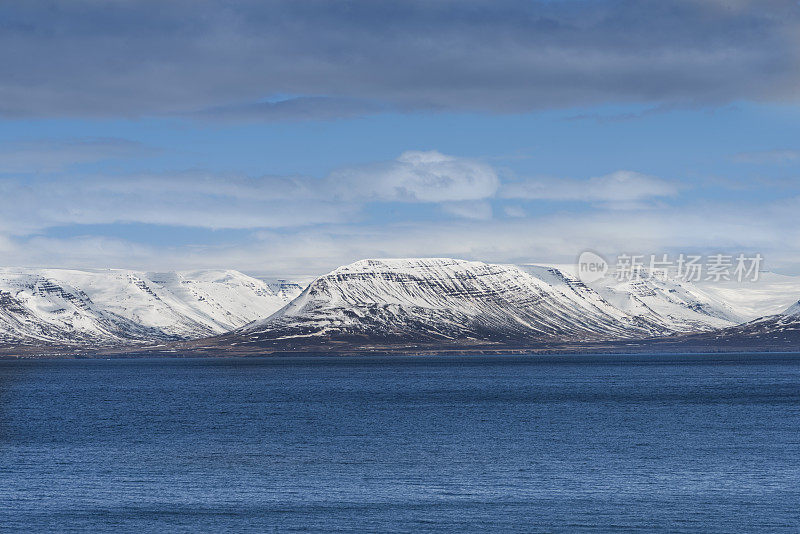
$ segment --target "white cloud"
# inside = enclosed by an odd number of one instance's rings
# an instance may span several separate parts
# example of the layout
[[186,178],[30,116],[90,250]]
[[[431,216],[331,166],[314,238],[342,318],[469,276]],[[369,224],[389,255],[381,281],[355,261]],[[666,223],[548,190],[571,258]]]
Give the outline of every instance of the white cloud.
[[354,220],[364,203],[375,201],[453,203],[444,210],[459,217],[491,218],[491,208],[486,204],[457,205],[462,202],[473,202],[493,196],[500,182],[492,167],[478,161],[431,152],[405,152],[395,160],[339,169],[321,179],[304,176],[263,176],[259,177],[201,172],[113,175],[69,175],[54,174],[0,178],[0,231],[21,235],[54,226],[77,224],[141,223],[197,227],[245,229],[250,228],[293,227],[311,224],[340,223]]
[[463,201],[461,202],[450,202],[441,204],[443,211],[461,218],[477,220],[488,220],[492,218],[492,207],[488,202],[478,201]]
[[545,178],[527,179],[505,184],[500,191],[500,197],[534,200],[556,200],[613,203],[626,203],[649,199],[676,196],[679,190],[675,184],[654,176],[626,170],[621,170],[613,173],[584,180],[578,180],[566,178]]
[[551,215],[525,219],[476,220],[462,219],[438,222],[434,225],[421,222],[371,225],[331,224],[325,226],[262,231],[233,243],[193,246],[162,246],[134,244],[119,240],[94,237],[62,239],[36,237],[13,239],[2,255],[5,265],[42,265],[72,267],[98,267],[113,266],[143,269],[230,268],[273,275],[296,276],[318,275],[343,264],[367,257],[446,256],[497,262],[570,263],[582,250],[596,250],[609,258],[622,252],[650,254],[705,251],[703,253],[755,251],[764,254],[767,268],[800,269],[800,232],[794,224],[797,200],[778,206],[766,205],[747,210],[746,215],[734,204],[701,205],[677,209],[664,209],[654,212],[591,212]]
[[[610,254],[621,252],[661,253],[674,249],[759,250],[772,262],[800,266],[800,233],[795,222],[799,199],[750,205],[685,203],[671,207],[651,201],[678,194],[678,186],[656,177],[627,170],[585,180],[545,178],[512,182],[499,189],[497,173],[483,162],[430,152],[406,152],[393,161],[340,169],[323,178],[296,176],[248,176],[194,172],[114,176],[46,175],[0,178],[0,250],[3,264],[156,269],[223,267],[282,275],[313,275],[364,257],[411,256],[450,256],[501,262],[568,262],[586,248]],[[130,243],[120,239],[91,236],[75,238],[42,237],[34,235],[52,226],[73,226],[72,233],[81,225],[129,222],[209,228],[262,229],[251,233],[241,232],[234,243],[169,246]],[[373,201],[435,204],[452,218],[436,222],[362,223],[364,205]],[[513,202],[503,208],[506,218],[492,219],[492,197],[561,200],[596,203],[604,207],[648,207],[650,211],[580,210],[554,215],[540,215]]]
[[496,173],[492,167],[476,160],[455,157],[442,154],[436,151],[407,151],[393,161],[341,169],[328,176],[332,187],[339,197],[347,199],[356,199],[409,202],[452,202],[483,199],[493,196],[498,189],[499,181]]
[[74,177],[69,180],[53,177],[26,180],[18,179],[0,179],[0,231],[22,235],[55,226],[122,223],[139,223],[219,229],[225,228],[288,227],[322,223],[345,222],[353,217],[359,207],[346,202],[334,202],[303,195],[291,196],[283,179],[267,179],[253,183],[224,176],[200,175],[133,175],[113,177]]
[[527,215],[525,210],[519,206],[505,206],[503,212],[509,217],[519,218],[524,217]]
[[[375,227],[333,226],[322,229],[305,229],[289,236],[276,232],[262,235],[260,241],[240,256],[234,255],[248,269],[264,270],[271,267],[273,273],[303,271],[307,274],[321,274],[339,265],[370,257],[391,257],[444,256],[495,262],[571,263],[583,250],[597,250],[610,257],[623,252],[647,254],[691,252],[702,250],[706,253],[757,251],[765,255],[767,268],[784,267],[800,269],[800,230],[785,230],[792,216],[788,213],[770,217],[771,206],[753,210],[746,218],[732,205],[710,205],[695,209],[663,210],[656,213],[611,212],[552,215],[530,219],[472,220],[449,221],[438,224],[408,223]],[[260,254],[263,260],[251,261]]]

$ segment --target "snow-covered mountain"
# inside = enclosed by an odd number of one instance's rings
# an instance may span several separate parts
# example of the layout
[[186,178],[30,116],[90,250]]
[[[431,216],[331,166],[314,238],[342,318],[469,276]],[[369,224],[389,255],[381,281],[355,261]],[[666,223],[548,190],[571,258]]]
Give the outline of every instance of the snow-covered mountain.
[[757,281],[739,282],[735,280],[722,280],[717,282],[704,280],[696,283],[696,287],[708,295],[720,301],[724,302],[746,320],[753,320],[761,317],[780,314],[788,307],[797,302],[800,297],[800,276],[792,276],[769,272],[760,272]]
[[267,319],[246,326],[236,332],[246,343],[272,340],[311,339],[396,341],[465,339],[489,341],[516,340],[565,340],[576,341],[641,337],[669,333],[669,329],[648,318],[634,317],[613,306],[592,289],[555,269],[543,267],[530,267],[524,270],[517,266],[448,259],[390,259],[386,260],[363,260],[337,269],[316,279],[296,299]]
[[[659,275],[623,282],[607,277],[587,286],[573,275],[548,265],[499,265],[443,258],[421,259],[364,260],[339,268],[314,280],[306,289],[285,280],[259,280],[235,271],[144,272],[125,270],[0,269],[0,343],[32,343],[99,344],[196,339],[226,334],[224,343],[282,343],[305,340],[309,346],[319,342],[367,341],[372,343],[456,340],[482,342],[569,342],[627,340],[686,333],[728,332],[734,335],[791,328],[794,320],[800,321],[800,279],[767,273],[756,285],[691,283]],[[775,306],[786,312],[775,315]]]
[[602,279],[592,284],[593,288],[608,301],[616,307],[630,315],[649,319],[675,332],[699,332],[728,327],[744,322],[748,317],[714,294],[699,288],[691,282],[674,279],[658,274],[653,275],[645,274],[640,279],[619,281],[611,277]]
[[119,270],[10,269],[0,269],[0,342],[100,343],[198,338],[220,334],[269,315],[283,306],[302,291],[300,287],[284,281],[273,288],[267,283],[231,270],[217,270],[174,272],[145,272]]
[[797,302],[781,313],[759,318],[740,325],[706,334],[702,337],[718,345],[730,345],[742,347],[752,347],[762,350],[797,350],[800,345],[800,302]]
[[800,318],[800,300],[782,312],[784,316],[792,317],[796,317]]
[[303,291],[304,286],[295,282],[290,281],[283,279],[276,279],[272,280],[265,280],[268,286],[273,293],[285,301],[288,302],[298,296]]

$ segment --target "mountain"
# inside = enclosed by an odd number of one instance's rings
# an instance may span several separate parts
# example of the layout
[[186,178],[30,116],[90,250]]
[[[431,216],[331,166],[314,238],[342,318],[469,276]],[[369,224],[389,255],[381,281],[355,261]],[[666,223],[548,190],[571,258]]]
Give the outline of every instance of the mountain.
[[15,343],[61,343],[76,344],[187,339],[218,335],[269,315],[283,306],[301,291],[299,287],[282,281],[278,288],[233,270],[216,270],[173,272],[143,272],[127,270],[5,269],[0,269],[0,341]]
[[789,317],[796,317],[800,318],[800,301],[798,301],[784,311],[782,315]]
[[762,317],[781,314],[788,307],[796,303],[800,295],[800,277],[784,275],[771,272],[760,272],[757,281],[740,282],[733,280],[708,281],[704,280],[693,284],[706,295],[724,302],[746,321],[752,320]]
[[[730,280],[689,282],[657,276],[646,276],[642,281],[620,284],[615,287],[631,301],[641,300],[648,308],[684,321],[687,329],[676,323],[676,330],[687,335],[652,341],[651,349],[667,347],[674,351],[760,350],[800,350],[800,302],[796,301],[800,293],[800,277],[790,276],[769,272],[760,272],[757,280],[740,281]],[[596,287],[599,292],[622,309],[635,313],[615,300],[602,289]],[[695,314],[682,312],[681,307],[687,306]],[[601,280],[599,285],[614,285]],[[709,321],[707,317],[715,317],[719,321]],[[693,324],[700,317],[702,324]],[[704,328],[703,323],[714,328]],[[679,306],[676,313],[674,303]]]
[[[318,347],[399,346],[503,346],[508,347],[569,346],[570,350],[587,350],[590,344],[633,348],[649,338],[663,344],[682,343],[684,339],[709,347],[726,340],[740,345],[794,334],[800,315],[800,284],[796,278],[767,274],[756,284],[730,284],[690,283],[658,274],[630,282],[607,278],[587,285],[568,272],[547,265],[504,265],[440,258],[364,260],[343,266],[314,280],[305,290],[293,282],[277,279],[259,280],[231,270],[145,272],[126,270],[0,269],[0,341],[9,347],[40,344],[74,346],[162,344],[186,340],[199,341],[167,346],[164,350],[193,350],[198,347],[241,347],[252,353],[273,350],[314,350]],[[784,313],[766,313],[758,319],[752,315],[760,311],[771,312],[780,304]]]
[[737,310],[715,295],[698,287],[693,283],[658,274],[651,275],[646,273],[640,279],[619,281],[613,278],[605,278],[591,285],[600,295],[615,306],[629,315],[653,321],[674,332],[700,332],[729,327],[744,322],[748,318],[746,314]]
[[787,308],[783,313],[764,317],[736,326],[707,334],[706,338],[711,339],[718,344],[746,346],[755,346],[772,350],[783,348],[787,350],[797,350],[800,346],[800,301]]
[[800,302],[796,302],[780,313],[759,318],[745,323],[714,331],[667,338],[649,340],[641,345],[649,350],[693,353],[698,352],[711,352],[730,351],[745,352],[752,351],[765,352],[796,352],[800,351]]
[[221,338],[222,342],[241,343],[347,342],[352,341],[383,342],[423,342],[457,340],[494,342],[570,340],[576,342],[593,340],[643,337],[669,333],[669,329],[655,321],[627,314],[612,305],[591,288],[553,268],[531,266],[525,270],[516,266],[439,258],[435,259],[409,259],[363,260],[339,268],[313,281],[297,298],[267,319],[253,323]]
[[297,296],[303,291],[303,285],[283,279],[266,280],[269,288],[273,293],[282,299],[287,302],[290,301]]

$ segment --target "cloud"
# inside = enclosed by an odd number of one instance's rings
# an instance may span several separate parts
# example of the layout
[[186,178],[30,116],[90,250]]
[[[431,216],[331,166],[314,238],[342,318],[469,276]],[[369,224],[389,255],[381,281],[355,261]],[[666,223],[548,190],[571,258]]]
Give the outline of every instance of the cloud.
[[522,207],[518,206],[506,206],[503,211],[508,217],[521,218],[527,216],[526,211]]
[[20,174],[0,177],[0,231],[21,235],[56,226],[134,223],[220,229],[287,228],[299,226],[353,221],[368,202],[433,203],[453,203],[444,210],[459,217],[491,217],[491,208],[483,204],[458,204],[490,198],[498,188],[499,180],[491,167],[479,161],[446,155],[433,151],[413,151],[404,153],[394,160],[341,168],[322,178],[303,176],[251,176],[196,171],[110,175],[59,173],[27,175],[29,169],[57,168],[80,159],[89,161],[101,152],[81,146],[81,151],[66,151],[43,166],[40,161],[21,166],[28,156],[18,158]]
[[[0,60],[5,74],[0,82],[0,114],[9,117],[126,117],[194,114],[203,118],[273,120],[348,117],[390,109],[512,112],[607,103],[716,104],[741,100],[796,101],[800,70],[799,51],[800,8],[794,0],[637,2],[633,0],[588,1],[444,0],[297,2],[290,0],[147,0],[128,2],[26,0],[0,3]],[[273,95],[291,95],[276,101]]]
[[464,201],[462,202],[451,202],[442,204],[442,209],[447,213],[464,219],[483,220],[488,220],[492,218],[493,211],[491,206],[488,202],[474,201]]
[[114,266],[143,269],[230,268],[279,276],[319,275],[343,264],[367,257],[423,257],[443,256],[497,262],[571,263],[582,250],[592,249],[610,258],[620,253],[655,254],[738,252],[751,251],[764,254],[767,268],[786,267],[800,268],[800,233],[795,224],[797,203],[795,199],[782,210],[773,205],[764,205],[748,209],[745,218],[740,205],[723,203],[662,210],[656,213],[632,212],[587,212],[548,215],[525,219],[474,220],[464,219],[442,221],[434,225],[417,222],[372,225],[330,224],[323,227],[263,230],[242,241],[212,245],[174,246],[141,245],[117,239],[88,237],[62,239],[38,237],[15,238],[4,252],[4,264],[80,267]]
[[122,223],[139,223],[219,229],[230,228],[287,227],[346,221],[353,217],[358,208],[352,204],[319,199],[316,195],[303,195],[311,179],[297,180],[281,177],[254,178],[200,173],[155,174],[111,176],[48,176],[29,179],[12,178],[0,180],[0,231],[22,235],[56,226]]
[[0,143],[0,174],[53,172],[62,171],[78,164],[146,155],[156,151],[134,141],[114,138],[88,138],[90,139],[52,140],[48,139]]
[[501,197],[518,199],[599,202],[618,207],[631,206],[639,206],[638,201],[662,197],[670,197],[678,194],[678,187],[674,184],[654,176],[631,171],[621,170],[613,173],[584,180],[579,180],[564,178],[547,178],[527,179],[508,183],[503,186],[500,192]]
[[347,199],[356,199],[409,202],[453,202],[483,199],[494,195],[499,185],[499,180],[493,168],[479,161],[445,155],[435,151],[407,151],[393,161],[347,168],[334,171],[329,178],[334,190],[339,197]]
[[[627,170],[582,180],[550,178],[514,180],[501,184],[495,170],[484,162],[431,151],[409,151],[392,160],[340,168],[324,176],[252,176],[198,171],[104,175],[73,172],[22,172],[0,176],[0,250],[3,264],[158,269],[225,267],[277,275],[314,275],[363,257],[448,256],[499,262],[567,262],[585,248],[609,255],[626,252],[759,251],[771,262],[800,269],[800,236],[795,219],[800,201],[795,196],[771,204],[758,198],[716,203],[686,195],[674,202],[654,203],[681,193],[675,182]],[[207,239],[209,232],[182,233],[189,238],[176,240],[168,226],[237,230],[220,239]],[[534,200],[572,201],[556,214],[537,210]],[[373,216],[371,209],[389,207],[399,213],[390,217]],[[46,167],[68,169],[81,155]],[[116,223],[135,223],[152,226],[125,231]],[[143,234],[168,231],[166,241]],[[126,242],[119,234],[147,243]],[[619,206],[649,208],[619,211]],[[506,215],[493,219],[493,208]],[[435,225],[420,215],[434,215]],[[586,202],[605,209],[586,209]]]
[[742,152],[734,155],[732,159],[736,162],[740,163],[757,164],[779,164],[797,161],[800,157],[800,151],[792,150],[767,150],[763,151]]
[[225,105],[186,114],[189,118],[199,118],[238,121],[269,121],[292,120],[328,120],[363,116],[388,111],[389,107],[373,102],[348,98],[318,97],[291,97],[274,101]]

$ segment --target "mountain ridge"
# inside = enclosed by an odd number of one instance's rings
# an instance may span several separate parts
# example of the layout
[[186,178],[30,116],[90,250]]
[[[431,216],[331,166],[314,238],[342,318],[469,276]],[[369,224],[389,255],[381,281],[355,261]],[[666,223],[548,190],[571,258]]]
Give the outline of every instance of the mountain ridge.
[[217,270],[150,272],[119,269],[94,269],[90,270],[2,268],[0,272],[0,340],[9,343],[64,343],[68,344],[170,341],[218,335],[274,312],[300,291],[287,286],[280,292],[273,291],[267,283],[233,270]]
[[317,337],[343,341],[361,339],[392,340],[396,341],[461,339],[553,341],[566,339],[595,340],[638,338],[674,333],[682,330],[671,318],[653,313],[648,316],[627,313],[612,305],[596,291],[579,280],[551,267],[504,265],[446,258],[412,258],[408,259],[367,259],[340,267],[316,279],[296,299],[268,318],[239,329],[236,333],[250,340],[282,340]]
[[[7,345],[24,344],[91,348],[92,344],[173,347],[165,350],[236,347],[252,351],[308,350],[355,347],[417,346],[536,347],[565,345],[578,347],[601,343],[629,347],[651,339],[663,344],[682,337],[706,343],[761,334],[773,327],[785,332],[800,308],[795,296],[785,315],[748,320],[746,311],[775,305],[760,289],[749,289],[762,300],[757,306],[730,305],[721,295],[731,294],[732,288],[721,290],[663,276],[648,276],[632,281],[605,279],[589,284],[553,266],[497,264],[447,258],[392,258],[362,260],[337,268],[313,280],[306,288],[282,279],[259,280],[233,270],[149,272],[118,269],[73,270],[0,268],[0,341]],[[795,287],[788,280],[780,280],[780,287]],[[782,292],[778,301],[789,302]]]

